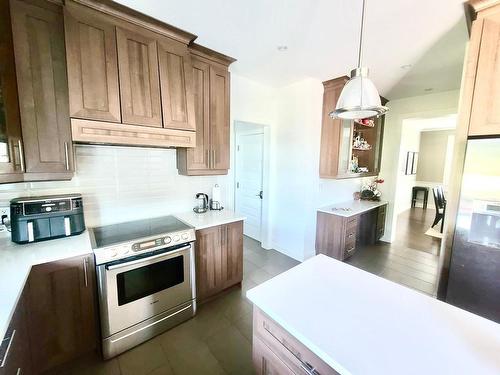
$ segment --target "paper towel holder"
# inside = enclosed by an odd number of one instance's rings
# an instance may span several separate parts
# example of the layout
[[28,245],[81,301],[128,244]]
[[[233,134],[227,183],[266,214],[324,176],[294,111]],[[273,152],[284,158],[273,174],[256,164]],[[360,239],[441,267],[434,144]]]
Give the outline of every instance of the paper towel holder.
[[212,190],[212,198],[210,202],[210,210],[217,210],[219,211],[224,209],[220,201],[220,188],[218,184],[215,184]]

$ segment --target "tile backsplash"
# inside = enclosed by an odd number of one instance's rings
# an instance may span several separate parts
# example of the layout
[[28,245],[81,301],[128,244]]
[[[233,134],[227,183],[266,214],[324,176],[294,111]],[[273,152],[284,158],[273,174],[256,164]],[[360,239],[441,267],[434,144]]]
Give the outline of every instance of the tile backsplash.
[[210,195],[213,185],[217,183],[221,186],[223,204],[227,202],[226,192],[228,180],[227,176],[182,176],[178,174],[176,166],[176,151],[172,149],[153,149],[109,146],[75,145],[76,176],[70,181],[38,182],[0,185],[0,206],[8,205],[10,199],[21,196],[53,195],[68,193],[81,193],[83,197],[86,222],[88,226],[102,225],[163,215],[191,210],[195,204],[195,193],[204,192]]

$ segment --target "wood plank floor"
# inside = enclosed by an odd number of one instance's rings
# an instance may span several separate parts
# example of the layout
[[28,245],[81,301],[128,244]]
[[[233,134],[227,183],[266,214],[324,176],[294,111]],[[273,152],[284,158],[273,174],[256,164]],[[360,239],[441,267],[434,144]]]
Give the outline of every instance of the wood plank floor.
[[350,258],[345,262],[362,269],[431,296],[435,297],[438,273],[438,259],[440,240],[426,235],[425,231],[431,226],[434,216],[434,211],[420,208],[413,208],[400,214],[398,218],[396,240],[392,243],[381,242],[375,245],[362,247]]

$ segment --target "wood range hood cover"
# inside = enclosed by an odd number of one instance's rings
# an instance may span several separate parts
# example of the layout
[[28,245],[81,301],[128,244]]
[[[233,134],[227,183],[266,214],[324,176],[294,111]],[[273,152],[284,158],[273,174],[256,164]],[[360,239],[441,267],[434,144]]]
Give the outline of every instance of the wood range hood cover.
[[197,148],[197,131],[195,111],[195,97],[193,89],[193,77],[192,56],[200,53],[229,65],[234,59],[193,43],[197,36],[110,0],[66,0],[64,7],[69,86],[71,127],[73,143],[82,143],[169,148]]

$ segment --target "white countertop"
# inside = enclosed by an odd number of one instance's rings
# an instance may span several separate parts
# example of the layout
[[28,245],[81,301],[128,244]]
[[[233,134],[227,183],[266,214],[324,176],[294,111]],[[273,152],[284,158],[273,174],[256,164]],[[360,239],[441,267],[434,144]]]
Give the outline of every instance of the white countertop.
[[21,245],[12,242],[9,232],[0,232],[0,340],[4,337],[13,313],[25,284],[32,266],[44,263],[82,255],[92,253],[89,236],[87,230],[83,233],[75,236],[64,238]]
[[176,217],[184,222],[189,225],[193,226],[197,230],[229,223],[244,220],[246,219],[246,217],[236,213],[234,211],[227,209],[219,211],[212,211],[210,210],[204,213],[197,214],[193,211],[182,213],[175,214]]
[[323,255],[318,255],[258,286],[248,291],[247,296],[252,302],[337,371],[342,374],[440,374],[500,374],[500,325],[402,286]]
[[317,211],[344,217],[350,217],[373,209],[377,207],[382,206],[388,203],[387,201],[378,201],[356,200],[352,200],[321,207]]

